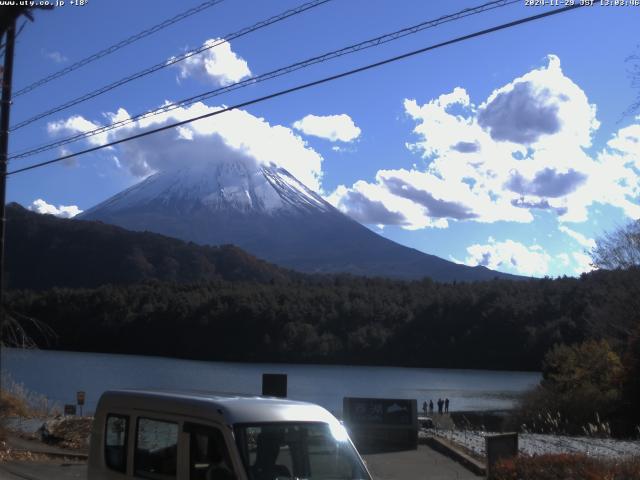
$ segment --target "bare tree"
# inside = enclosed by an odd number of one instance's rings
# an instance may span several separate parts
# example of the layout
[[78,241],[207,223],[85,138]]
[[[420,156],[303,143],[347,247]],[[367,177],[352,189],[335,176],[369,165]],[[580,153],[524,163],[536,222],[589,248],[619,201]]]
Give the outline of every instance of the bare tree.
[[[57,337],[53,329],[43,322],[36,319],[19,313],[5,306],[5,321],[0,330],[0,348],[5,347],[23,348],[30,349],[49,346],[51,340]],[[39,345],[32,335],[37,336],[44,345]]]
[[623,269],[640,266],[640,218],[624,226],[605,234],[596,241],[596,246],[591,252],[592,262],[595,267],[608,270]]

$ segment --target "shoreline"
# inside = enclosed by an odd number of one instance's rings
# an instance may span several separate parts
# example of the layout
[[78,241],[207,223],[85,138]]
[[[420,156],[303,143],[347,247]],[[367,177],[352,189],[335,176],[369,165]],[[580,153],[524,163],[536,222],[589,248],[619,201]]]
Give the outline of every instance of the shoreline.
[[[206,363],[236,364],[243,365],[247,364],[298,367],[361,367],[393,369],[406,369],[440,371],[474,372],[497,373],[510,373],[533,374],[542,375],[540,370],[531,370],[511,369],[506,366],[500,369],[496,368],[483,368],[461,367],[404,365],[396,365],[380,363],[356,363],[334,362],[328,361],[323,363],[298,361],[294,362],[267,360],[227,360],[194,358],[183,356],[172,356],[160,354],[148,354],[113,352],[103,351],[70,350],[51,348],[39,348],[34,351],[41,351],[83,355],[103,355],[125,357],[140,357],[158,359],[187,361],[191,362]],[[2,350],[15,351],[27,351],[31,352],[35,350],[1,346],[0,355]]]
[[280,373],[288,376],[288,397],[318,404],[333,412],[341,412],[344,397],[416,399],[419,408],[425,400],[449,397],[451,408],[464,411],[489,411],[512,408],[519,397],[539,382],[540,374],[526,372],[330,365],[220,362],[199,361],[160,357],[113,354],[72,352],[56,350],[29,350],[7,349],[2,352],[3,381],[6,375],[25,386],[29,391],[38,392],[60,405],[75,403],[76,391],[86,391],[85,409],[87,413],[93,411],[101,394],[107,390],[130,388],[145,388],[208,391],[229,394],[261,394],[263,373]]

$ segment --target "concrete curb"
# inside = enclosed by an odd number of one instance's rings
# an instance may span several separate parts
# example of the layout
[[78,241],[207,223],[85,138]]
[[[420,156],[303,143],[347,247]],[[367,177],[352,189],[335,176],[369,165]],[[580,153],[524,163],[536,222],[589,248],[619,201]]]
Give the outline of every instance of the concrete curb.
[[462,465],[473,473],[479,476],[486,476],[486,465],[483,463],[473,458],[446,440],[431,436],[421,441],[433,449],[447,456]]
[[14,433],[10,432],[7,438],[7,444],[10,449],[16,452],[24,452],[38,455],[42,455],[57,458],[65,458],[81,460],[86,460],[88,457],[88,452],[85,453],[81,450],[69,450],[43,443],[36,440],[24,438],[19,436]]

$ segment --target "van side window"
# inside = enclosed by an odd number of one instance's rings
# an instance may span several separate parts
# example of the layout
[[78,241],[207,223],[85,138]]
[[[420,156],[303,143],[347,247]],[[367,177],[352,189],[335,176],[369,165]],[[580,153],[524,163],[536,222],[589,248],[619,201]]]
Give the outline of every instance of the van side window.
[[134,471],[136,476],[154,479],[176,479],[177,463],[178,423],[142,418],[138,418],[134,463]]
[[190,480],[235,480],[236,478],[232,467],[229,453],[223,436],[221,432],[215,428],[192,424],[185,424],[185,431],[190,432]]
[[106,419],[105,438],[105,461],[108,468],[121,472],[126,472],[127,456],[127,446],[129,418],[125,416],[108,414]]

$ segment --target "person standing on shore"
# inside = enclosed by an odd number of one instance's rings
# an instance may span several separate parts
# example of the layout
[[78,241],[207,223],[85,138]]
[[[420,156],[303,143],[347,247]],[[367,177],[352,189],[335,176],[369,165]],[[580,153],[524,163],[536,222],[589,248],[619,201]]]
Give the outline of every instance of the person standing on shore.
[[449,411],[449,403],[450,403],[448,398],[446,398],[444,402],[445,408],[445,413],[448,413]]
[[427,411],[428,407],[426,400],[423,403],[423,404],[422,408],[425,416],[427,415],[428,409]]
[[430,399],[429,406],[429,410],[432,415],[434,410],[434,405],[432,399]]
[[442,399],[440,397],[437,402],[438,408],[438,413],[441,414],[443,413],[443,405],[444,403]]

